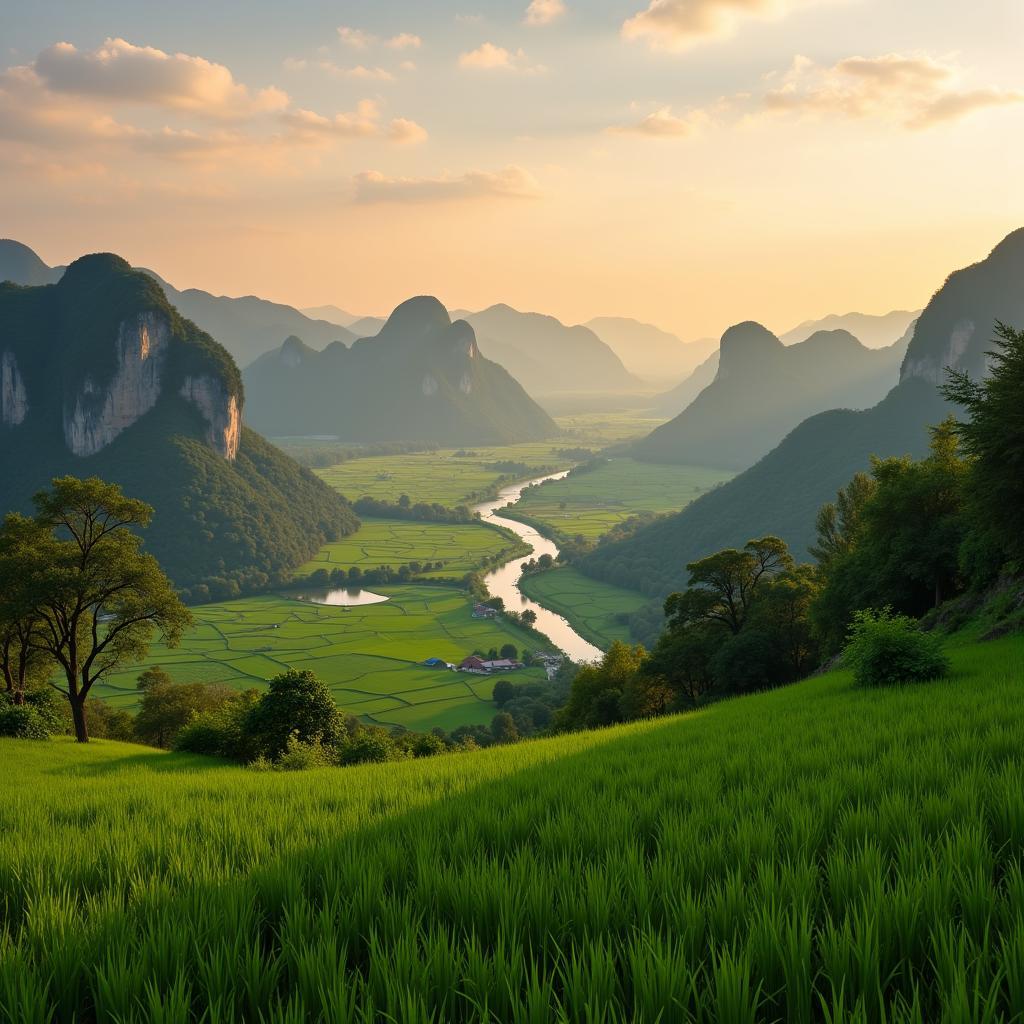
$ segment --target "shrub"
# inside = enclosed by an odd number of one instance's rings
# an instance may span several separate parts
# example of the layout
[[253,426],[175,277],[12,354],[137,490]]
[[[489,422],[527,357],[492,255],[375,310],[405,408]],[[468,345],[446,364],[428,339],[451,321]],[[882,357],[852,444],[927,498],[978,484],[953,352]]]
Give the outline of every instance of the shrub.
[[247,732],[251,712],[262,696],[258,690],[250,689],[235,696],[220,707],[201,712],[178,732],[174,742],[174,749],[179,751],[228,758],[241,761],[250,761],[256,752],[254,742]]
[[46,721],[36,708],[28,704],[15,705],[4,699],[0,704],[0,737],[43,740],[48,739],[50,734]]
[[915,620],[907,616],[896,614],[888,607],[880,610],[868,609],[856,612],[843,655],[844,663],[853,670],[855,683],[860,686],[886,686],[909,682],[923,682],[942,678],[949,673],[949,664],[938,635],[922,633]]
[[383,730],[371,727],[360,730],[358,734],[339,746],[339,762],[344,765],[351,765],[361,763],[380,763],[397,760],[404,756],[391,736]]
[[298,771],[328,766],[337,763],[336,753],[329,748],[325,748],[319,741],[305,742],[299,739],[297,735],[293,733],[288,739],[285,749],[273,763],[273,769],[280,771]]

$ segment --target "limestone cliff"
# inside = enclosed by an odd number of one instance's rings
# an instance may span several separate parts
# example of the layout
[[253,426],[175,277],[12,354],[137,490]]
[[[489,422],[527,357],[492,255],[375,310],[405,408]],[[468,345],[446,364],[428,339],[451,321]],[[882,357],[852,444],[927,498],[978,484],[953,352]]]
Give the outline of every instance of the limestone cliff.
[[237,455],[241,436],[241,411],[237,396],[228,392],[222,381],[210,375],[197,377],[187,376],[180,390],[181,397],[197,406],[208,425],[207,442],[219,455],[233,461]]
[[162,376],[170,340],[170,327],[166,317],[156,312],[142,312],[125,319],[119,326],[115,345],[117,369],[109,384],[102,388],[88,375],[75,391],[73,400],[65,403],[63,419],[64,435],[69,450],[80,457],[96,454],[153,408],[161,394]]
[[28,411],[28,401],[25,386],[19,370],[17,360],[13,352],[5,351],[0,356],[0,423],[9,426],[19,426],[24,420]]

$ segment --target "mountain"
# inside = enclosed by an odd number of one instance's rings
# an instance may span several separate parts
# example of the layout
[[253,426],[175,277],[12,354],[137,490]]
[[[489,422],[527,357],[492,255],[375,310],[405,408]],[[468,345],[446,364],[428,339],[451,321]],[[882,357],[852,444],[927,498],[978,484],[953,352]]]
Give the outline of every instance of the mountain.
[[625,541],[602,545],[580,565],[584,572],[659,597],[685,583],[684,564],[725,547],[739,546],[754,537],[774,533],[787,541],[799,559],[807,557],[807,545],[813,541],[816,512],[859,470],[868,469],[871,456],[925,455],[929,438],[928,429],[956,410],[943,400],[936,385],[944,379],[944,368],[951,365],[979,378],[986,372],[994,319],[1024,326],[1024,232],[1021,228],[1007,237],[981,262],[951,274],[919,317],[902,366],[900,383],[877,405],[865,411],[831,410],[806,419],[761,461],[676,514],[642,529]]
[[936,383],[944,381],[945,367],[952,366],[977,378],[986,374],[995,320],[1024,329],[1024,227],[1008,235],[983,261],[952,273],[919,317],[901,372],[901,380],[917,377]]
[[63,268],[51,268],[45,264],[33,250],[18,241],[10,239],[0,239],[0,282],[6,281],[28,286],[38,286],[55,283],[63,272]]
[[126,493],[151,503],[157,512],[144,541],[188,598],[223,597],[280,580],[328,540],[352,532],[359,524],[348,505],[333,491],[242,424],[243,392],[240,372],[227,350],[173,308],[157,281],[112,254],[85,256],[71,264],[55,284],[28,287],[0,284],[0,511],[28,508],[31,495],[57,475],[97,476],[120,484]]
[[334,305],[330,304],[316,307],[302,308],[300,312],[311,319],[321,320],[347,328],[351,324],[361,318]]
[[642,384],[629,373],[616,353],[590,329],[583,326],[567,326],[553,317],[541,314],[520,312],[503,303],[475,313],[458,311],[452,315],[463,318],[474,328],[483,354],[501,364],[532,394],[545,395],[562,392],[616,392],[642,390]]
[[718,346],[718,339],[707,338],[685,343],[680,338],[653,325],[623,317],[597,317],[584,324],[612,349],[631,373],[659,382],[690,375]]
[[386,318],[369,316],[359,318],[353,321],[348,327],[349,331],[357,338],[365,338],[376,337],[381,331],[386,323]]
[[[214,295],[197,289],[177,290],[153,271],[146,270],[158,283],[173,306],[182,314],[218,340],[240,364],[245,364],[279,345],[284,338],[292,334],[300,334],[321,349],[335,340],[350,344],[357,336],[334,323],[311,319],[292,307],[251,296],[236,298]],[[0,279],[23,285],[39,285],[53,283],[60,279],[65,268],[50,268],[27,246],[13,240],[0,240]]]
[[718,371],[720,354],[716,345],[716,349],[681,382],[669,391],[656,397],[654,408],[656,414],[674,418],[687,408],[706,387],[713,383]]
[[732,327],[722,336],[716,377],[680,414],[634,446],[635,457],[648,461],[745,469],[771,450],[803,419],[833,407],[862,408],[876,404],[897,381],[903,350],[896,347],[871,351],[845,330],[819,331],[805,341],[788,347],[759,323],[747,322]]
[[844,330],[855,336],[868,348],[882,348],[890,346],[902,338],[914,320],[920,315],[920,311],[914,312],[898,310],[882,315],[871,315],[854,312],[843,315],[832,314],[819,320],[810,320],[779,336],[785,345],[796,344],[806,340],[821,330]]
[[426,440],[459,445],[534,440],[558,434],[558,427],[503,367],[482,356],[472,327],[462,319],[453,322],[442,304],[433,297],[416,297],[398,306],[376,337],[359,340],[350,349],[336,343],[319,352],[297,337],[289,337],[283,346],[254,362],[244,373],[252,424],[271,436],[334,435],[350,441]]
[[929,438],[928,426],[940,422],[950,411],[934,387],[919,379],[900,384],[880,403],[868,411],[830,410],[805,420],[765,457],[738,476],[698,499],[678,514],[653,523],[625,541],[600,545],[580,566],[589,575],[659,597],[685,585],[685,564],[723,548],[742,546],[747,540],[771,533],[788,542],[798,559],[808,559],[807,546],[813,542],[816,512],[859,471],[869,469],[871,456],[926,455]]

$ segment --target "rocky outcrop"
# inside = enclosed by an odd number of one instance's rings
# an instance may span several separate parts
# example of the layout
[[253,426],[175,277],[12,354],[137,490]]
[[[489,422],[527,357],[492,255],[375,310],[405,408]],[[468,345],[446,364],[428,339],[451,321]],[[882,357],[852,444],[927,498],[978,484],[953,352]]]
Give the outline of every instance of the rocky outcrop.
[[24,382],[19,370],[15,355],[8,351],[0,354],[0,423],[9,426],[19,426],[24,420],[28,411],[28,397]]
[[225,459],[234,460],[238,451],[241,434],[241,409],[238,397],[227,390],[221,380],[209,375],[186,377],[180,391],[181,396],[198,408],[208,425],[207,434],[207,443]]
[[161,392],[161,379],[170,338],[169,324],[163,315],[153,312],[144,312],[122,321],[116,343],[117,369],[109,384],[102,389],[88,375],[83,381],[76,395],[64,405],[64,435],[67,446],[77,456],[91,456],[107,446],[121,433],[136,422],[156,404]]
[[958,322],[949,333],[947,343],[937,350],[917,350],[909,352],[901,371],[901,380],[918,377],[938,385],[946,380],[946,368],[960,369],[962,361],[975,334],[975,324],[970,320],[965,319]]

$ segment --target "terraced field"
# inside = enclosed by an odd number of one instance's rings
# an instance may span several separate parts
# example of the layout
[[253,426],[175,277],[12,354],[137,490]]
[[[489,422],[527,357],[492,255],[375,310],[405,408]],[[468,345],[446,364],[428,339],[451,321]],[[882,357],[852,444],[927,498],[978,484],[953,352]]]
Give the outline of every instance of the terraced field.
[[579,534],[595,540],[624,520],[643,512],[658,513],[677,512],[715,486],[728,480],[734,475],[731,471],[697,467],[655,465],[617,457],[594,470],[573,473],[566,478],[527,489],[518,507],[518,511],[567,535]]
[[521,548],[516,539],[484,524],[456,524],[426,523],[363,517],[362,524],[356,533],[338,542],[326,545],[317,555],[298,570],[298,575],[306,575],[318,569],[348,568],[356,566],[363,570],[385,566],[395,567],[412,562],[444,562],[444,569],[427,575],[447,577],[463,575],[476,569],[490,559],[519,553]]
[[[490,699],[494,678],[430,669],[419,664],[432,656],[456,663],[476,649],[489,650],[510,643],[522,650],[535,646],[526,634],[505,620],[476,620],[471,617],[472,601],[466,593],[446,587],[422,585],[373,588],[391,599],[387,603],[347,608],[320,606],[281,596],[255,597],[194,608],[196,624],[178,649],[155,646],[143,666],[115,677],[97,693],[116,706],[132,708],[139,702],[134,680],[145,665],[162,665],[177,682],[222,683],[242,689],[261,686],[270,678],[288,668],[312,670],[330,686],[340,707],[368,720],[420,730],[438,726],[449,730],[463,724],[488,723],[497,711]],[[544,680],[542,669],[527,669],[509,676],[517,681]]]
[[621,617],[636,611],[648,604],[648,599],[638,593],[590,578],[571,568],[560,568],[552,571],[524,577],[519,587],[526,596],[568,619],[580,635],[597,646],[607,648],[615,640],[633,642],[629,629]]

